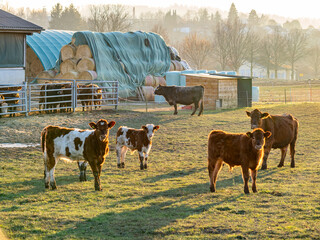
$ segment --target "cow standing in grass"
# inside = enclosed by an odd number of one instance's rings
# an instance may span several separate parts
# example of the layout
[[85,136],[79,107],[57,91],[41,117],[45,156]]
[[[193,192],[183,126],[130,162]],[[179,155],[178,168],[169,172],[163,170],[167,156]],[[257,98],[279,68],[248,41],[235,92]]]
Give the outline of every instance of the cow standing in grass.
[[202,86],[185,87],[175,86],[163,86],[159,85],[155,90],[154,93],[157,95],[162,95],[166,100],[169,104],[174,106],[174,115],[178,114],[177,109],[177,104],[182,104],[187,105],[194,104],[194,109],[191,115],[194,115],[197,110],[199,107],[199,102],[200,104],[200,108],[198,116],[202,115],[203,109],[203,105],[204,87]]
[[125,158],[126,154],[129,149],[133,152],[137,150],[139,154],[140,166],[140,170],[147,169],[147,164],[148,156],[152,146],[152,140],[155,131],[156,131],[161,127],[151,124],[147,124],[140,129],[136,129],[130,128],[123,126],[118,129],[117,134],[116,142],[117,160],[117,164],[118,168],[125,168]]
[[[45,176],[45,188],[49,188],[49,182],[52,189],[57,189],[54,175],[55,168],[59,159],[75,161],[85,160],[90,165],[95,179],[95,190],[101,190],[100,177],[102,166],[109,151],[108,144],[109,129],[111,129],[115,124],[114,120],[108,123],[107,120],[101,119],[96,123],[92,122],[88,123],[93,130],[83,130],[71,128],[67,128],[56,126],[48,126],[44,128],[41,134],[41,145],[44,156]],[[79,166],[80,170],[84,170]]]
[[249,192],[248,182],[249,180],[249,168],[251,172],[252,184],[252,191],[257,193],[256,183],[257,171],[264,155],[265,138],[269,138],[272,134],[269,132],[264,132],[263,129],[258,128],[244,134],[233,134],[218,130],[211,131],[208,138],[208,167],[210,182],[210,191],[215,193],[216,187],[216,180],[224,162],[228,164],[232,168],[235,166],[241,166],[244,185],[244,191],[247,195]]
[[251,112],[246,111],[247,116],[251,118],[251,128],[261,128],[265,131],[270,131],[273,135],[266,141],[265,148],[265,152],[262,167],[262,169],[267,169],[267,159],[272,147],[274,149],[280,148],[281,152],[281,160],[277,167],[283,167],[286,155],[288,146],[290,145],[291,167],[294,168],[295,166],[295,161],[294,157],[295,153],[295,146],[297,138],[299,124],[297,119],[290,114],[278,115],[271,115],[268,113],[262,113],[260,110],[256,109]]

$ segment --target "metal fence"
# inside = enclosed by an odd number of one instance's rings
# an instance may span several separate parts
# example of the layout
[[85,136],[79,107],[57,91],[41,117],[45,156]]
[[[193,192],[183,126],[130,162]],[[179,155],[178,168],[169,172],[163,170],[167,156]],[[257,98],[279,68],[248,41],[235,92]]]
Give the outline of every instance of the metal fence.
[[117,109],[118,103],[118,81],[94,81],[80,80],[58,79],[38,79],[38,81],[43,81],[46,83],[28,83],[28,81],[20,85],[0,85],[0,116],[7,115],[13,116],[18,113],[27,115],[32,112],[44,113],[59,112],[74,112],[78,108],[82,108],[83,112],[85,110],[100,109],[104,106],[112,106]]

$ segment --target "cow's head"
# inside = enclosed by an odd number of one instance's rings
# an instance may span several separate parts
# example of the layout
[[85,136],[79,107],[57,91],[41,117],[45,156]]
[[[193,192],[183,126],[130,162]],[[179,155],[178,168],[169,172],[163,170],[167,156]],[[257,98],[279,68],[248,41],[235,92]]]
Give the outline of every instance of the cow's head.
[[156,88],[154,92],[154,94],[159,95],[164,95],[165,93],[165,87],[160,85],[160,83]]
[[251,132],[247,132],[246,135],[250,138],[252,138],[252,145],[256,150],[260,150],[264,147],[265,143],[265,138],[269,138],[271,136],[271,132],[267,131],[268,132],[264,132],[264,130],[260,128],[256,128]]
[[152,124],[148,124],[144,126],[142,126],[142,129],[146,132],[148,139],[151,139],[153,136],[155,131],[156,131],[161,127],[157,125],[156,126]]
[[262,126],[262,119],[269,117],[269,114],[267,113],[262,113],[260,110],[256,109],[251,112],[246,111],[247,115],[247,116],[251,118],[251,129],[253,129],[258,128]]
[[114,121],[112,121],[108,123],[107,120],[101,119],[96,123],[92,122],[89,123],[89,125],[90,127],[95,130],[95,134],[98,138],[100,141],[104,142],[108,140],[109,130],[110,129],[114,126],[116,122]]

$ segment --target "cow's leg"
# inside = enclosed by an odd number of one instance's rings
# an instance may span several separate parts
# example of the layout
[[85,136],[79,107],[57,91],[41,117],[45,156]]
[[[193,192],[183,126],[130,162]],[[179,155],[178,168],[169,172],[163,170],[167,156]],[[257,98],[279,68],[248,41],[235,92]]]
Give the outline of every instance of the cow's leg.
[[87,167],[88,163],[84,161],[80,161],[79,163],[78,161],[78,165],[80,172],[80,179],[81,183],[83,181],[87,181],[86,172]]
[[194,115],[197,110],[199,107],[199,102],[194,102],[194,109],[191,115]]
[[203,99],[199,100],[201,101],[200,106],[200,108],[198,116],[200,116],[203,112],[204,103],[203,105]]
[[56,183],[54,176],[54,173],[58,158],[54,157],[52,153],[50,151],[49,153],[45,150],[44,154],[44,158],[45,172],[44,171],[45,177],[45,188],[49,188],[49,184],[53,190],[57,188]]
[[140,170],[144,170],[144,153],[141,151],[137,152],[139,153],[140,166]]
[[248,185],[249,177],[249,168],[246,166],[242,166],[242,173],[244,184],[244,192],[245,194],[249,194],[249,189]]
[[211,192],[215,192],[216,188],[216,183],[217,177],[221,169],[223,161],[220,159],[211,159],[209,160],[208,161],[208,168],[210,184],[210,190]]
[[174,103],[174,115],[177,115],[178,111],[177,113],[177,105],[178,104]]
[[120,168],[121,166],[120,162],[121,158],[121,153],[122,147],[121,146],[117,144],[116,146],[117,160],[117,167]]
[[145,153],[144,158],[145,162],[144,160],[144,169],[147,169],[147,165],[148,155],[149,154]]
[[121,149],[120,162],[118,162],[118,167],[121,168],[125,168],[125,160],[126,154],[128,150],[129,149],[125,146],[124,145]]
[[252,170],[251,168],[251,172],[252,184],[252,190],[254,193],[257,192],[256,183],[257,174],[257,170]]
[[264,154],[263,161],[261,169],[263,170],[267,169],[267,162],[268,156],[271,150],[271,145],[269,146],[265,146],[264,149]]
[[295,161],[294,157],[295,153],[295,143],[296,139],[294,139],[294,141],[290,143],[290,149],[291,163],[291,168],[294,168],[295,166]]
[[95,159],[88,160],[89,163],[93,173],[94,177],[94,182],[95,190],[98,191],[102,191],[100,180],[101,171],[102,167],[98,162],[96,159]]
[[279,165],[278,163],[278,167],[283,167],[284,166],[284,162],[286,155],[288,146],[285,147],[280,149],[281,151],[281,159]]

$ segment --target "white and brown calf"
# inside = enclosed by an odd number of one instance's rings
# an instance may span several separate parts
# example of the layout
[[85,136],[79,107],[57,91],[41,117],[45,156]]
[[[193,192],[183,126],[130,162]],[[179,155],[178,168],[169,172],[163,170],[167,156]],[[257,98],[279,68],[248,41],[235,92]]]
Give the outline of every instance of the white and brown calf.
[[130,128],[123,126],[119,127],[117,133],[116,142],[117,160],[117,164],[118,168],[124,168],[125,164],[125,157],[129,148],[133,152],[137,150],[139,154],[140,166],[140,170],[147,169],[147,164],[148,156],[152,146],[152,139],[154,135],[154,132],[160,128],[158,125],[156,126],[152,124],[147,124],[140,129],[136,129]]
[[96,123],[92,122],[88,123],[93,130],[83,130],[71,128],[67,128],[56,126],[48,126],[44,128],[41,134],[41,145],[44,156],[45,178],[45,188],[49,188],[49,182],[52,189],[57,189],[54,174],[55,168],[59,159],[75,161],[80,162],[79,167],[83,178],[85,178],[85,174],[86,162],[90,165],[95,179],[95,190],[101,190],[100,177],[102,166],[109,151],[108,144],[109,129],[111,129],[115,124],[114,120],[108,123],[107,120],[101,119]]

